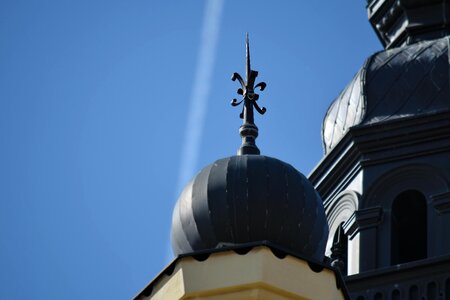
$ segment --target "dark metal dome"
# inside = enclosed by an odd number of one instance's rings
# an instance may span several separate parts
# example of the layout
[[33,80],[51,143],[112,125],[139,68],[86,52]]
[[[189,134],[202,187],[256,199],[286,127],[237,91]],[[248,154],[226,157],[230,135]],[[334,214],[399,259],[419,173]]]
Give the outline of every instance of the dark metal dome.
[[449,68],[449,36],[438,40],[420,42],[407,46],[379,52],[371,56],[349,84],[334,101],[328,110],[323,122],[322,133],[325,152],[328,153],[345,135],[351,126],[362,125],[369,125],[402,118],[433,113],[450,109]]
[[173,213],[171,238],[173,250],[177,255],[260,241],[268,241],[301,256],[322,261],[328,235],[328,227],[322,201],[310,182],[292,166],[277,159],[260,155],[240,155],[222,159],[206,167],[186,186],[177,203]]

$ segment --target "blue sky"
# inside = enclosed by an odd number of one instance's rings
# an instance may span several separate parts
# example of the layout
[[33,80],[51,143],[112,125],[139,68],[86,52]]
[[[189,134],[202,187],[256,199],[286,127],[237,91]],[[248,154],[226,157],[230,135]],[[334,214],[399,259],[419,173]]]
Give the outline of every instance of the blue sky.
[[[321,121],[330,103],[345,86],[370,54],[382,49],[366,18],[365,1],[212,1],[135,0],[131,1],[70,0],[1,0],[0,5],[0,299],[129,299],[148,283],[171,259],[169,243],[171,212],[183,182],[209,163],[226,156],[234,155],[239,145],[240,108],[232,108],[229,103],[239,85],[229,79],[233,72],[245,73],[245,33],[249,31],[253,68],[269,86],[260,96],[260,105],[267,107],[267,114],[255,117],[260,133],[257,143],[262,153],[288,162],[307,175],[323,156],[321,141]],[[194,103],[200,103],[205,112],[188,122]]]

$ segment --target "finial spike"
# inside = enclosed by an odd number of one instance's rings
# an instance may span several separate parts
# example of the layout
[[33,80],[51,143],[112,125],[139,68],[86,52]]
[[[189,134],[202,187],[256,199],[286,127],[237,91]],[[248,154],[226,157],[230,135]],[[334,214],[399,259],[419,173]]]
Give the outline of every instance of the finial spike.
[[250,62],[249,36],[246,32],[246,78],[245,82],[238,73],[234,73],[231,79],[234,81],[238,80],[241,85],[240,90],[239,88],[237,93],[243,96],[242,100],[238,102],[235,98],[230,105],[236,106],[243,102],[243,108],[240,116],[243,120],[243,124],[240,128],[240,135],[242,139],[242,144],[238,151],[238,155],[253,154],[259,154],[260,152],[255,143],[255,141],[258,135],[258,129],[254,122],[254,113],[253,109],[255,108],[258,113],[263,114],[266,112],[266,107],[260,108],[256,102],[259,98],[259,95],[254,92],[255,88],[259,88],[261,92],[267,86],[263,81],[255,85],[255,80],[259,72],[251,69]]
[[246,80],[248,83],[251,71],[250,58],[249,40],[249,35],[247,31],[246,36]]

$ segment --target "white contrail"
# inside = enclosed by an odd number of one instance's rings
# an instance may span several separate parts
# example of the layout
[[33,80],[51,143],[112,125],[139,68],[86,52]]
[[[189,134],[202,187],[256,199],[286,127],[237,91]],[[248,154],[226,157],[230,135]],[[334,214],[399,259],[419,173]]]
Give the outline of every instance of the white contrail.
[[[211,77],[215,60],[216,49],[224,0],[207,0],[203,18],[201,42],[197,60],[196,72],[190,99],[190,103],[188,111],[188,117],[182,147],[179,174],[175,197],[178,197],[182,189],[188,182],[194,174],[196,170],[207,107],[211,83]],[[170,261],[173,257],[169,245],[166,258],[166,263]]]
[[182,149],[179,175],[176,192],[178,196],[184,186],[191,178],[196,170],[201,142],[209,94],[210,90],[212,73],[214,65],[222,11],[224,0],[208,0],[205,7],[202,31],[201,42],[197,60],[196,72],[191,95],[188,116]]

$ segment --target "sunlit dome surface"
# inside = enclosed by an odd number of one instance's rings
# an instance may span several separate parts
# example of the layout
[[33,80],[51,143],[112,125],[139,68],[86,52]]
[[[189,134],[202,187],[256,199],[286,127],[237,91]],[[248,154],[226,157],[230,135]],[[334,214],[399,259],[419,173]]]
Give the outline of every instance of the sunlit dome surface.
[[321,199],[309,181],[292,166],[277,159],[260,155],[241,155],[221,159],[206,167],[186,186],[179,199],[173,212],[172,231],[172,246],[176,255],[249,243],[266,241],[304,257],[322,261],[324,257],[325,247],[328,234],[328,227]]

